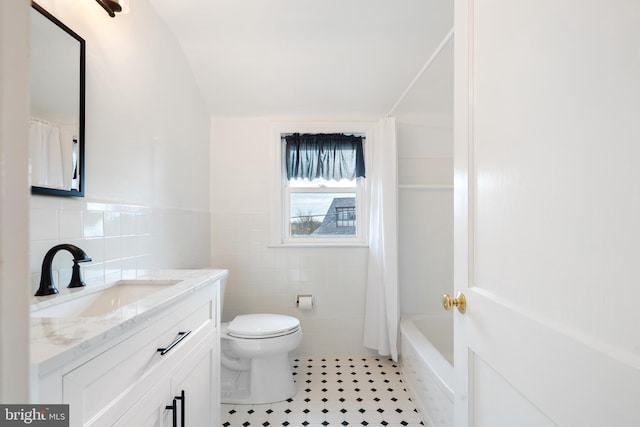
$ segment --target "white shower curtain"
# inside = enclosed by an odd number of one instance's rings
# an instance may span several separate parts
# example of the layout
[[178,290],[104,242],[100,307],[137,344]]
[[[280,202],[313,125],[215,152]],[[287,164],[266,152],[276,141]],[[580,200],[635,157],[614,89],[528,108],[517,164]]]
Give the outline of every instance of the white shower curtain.
[[372,159],[368,173],[371,193],[370,202],[369,248],[364,329],[364,346],[376,350],[381,355],[391,355],[394,361],[398,361],[398,334],[400,313],[399,308],[397,259],[397,170],[395,118],[385,118],[380,121],[378,127],[378,136],[372,148]]
[[54,124],[35,119],[30,120],[30,134],[31,176],[31,184],[37,186],[44,186],[56,188],[64,188],[63,158],[62,155],[61,135],[59,126]]

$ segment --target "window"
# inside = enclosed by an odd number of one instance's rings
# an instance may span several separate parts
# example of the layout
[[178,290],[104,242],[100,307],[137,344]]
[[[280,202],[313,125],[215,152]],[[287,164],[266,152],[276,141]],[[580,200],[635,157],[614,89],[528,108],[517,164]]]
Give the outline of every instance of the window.
[[355,227],[356,210],[355,209],[355,200],[352,201],[353,206],[343,207],[336,207],[337,215],[337,227]]
[[324,244],[365,243],[365,224],[364,218],[365,206],[364,188],[365,184],[365,151],[366,139],[364,133],[280,133],[280,142],[279,149],[281,156],[280,169],[282,196],[282,243]]

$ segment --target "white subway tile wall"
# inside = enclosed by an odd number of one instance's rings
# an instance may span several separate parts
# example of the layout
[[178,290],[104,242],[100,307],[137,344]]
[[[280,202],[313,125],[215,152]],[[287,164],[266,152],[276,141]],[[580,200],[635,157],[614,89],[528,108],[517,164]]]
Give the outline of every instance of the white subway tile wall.
[[[230,269],[226,290],[223,317],[227,321],[239,314],[269,312],[290,315],[300,319],[304,338],[302,343],[295,353],[302,355],[367,355],[372,354],[362,345],[367,257],[367,248],[357,247],[333,248],[310,248],[270,247],[269,242],[269,216],[260,214],[213,214],[212,219],[212,258],[215,266]],[[300,311],[296,305],[295,294],[313,294],[314,306],[312,310]]]
[[[129,204],[90,202],[80,199],[33,196],[31,200],[30,219],[30,256],[31,288],[34,293],[39,285],[42,261],[47,251],[59,243],[69,243],[81,247],[93,261],[81,265],[84,281],[89,285],[136,278],[147,270],[159,268],[210,268],[210,244],[209,240],[210,220],[209,213]],[[60,251],[54,260],[54,281],[59,288],[65,287],[71,277],[72,257],[65,251]]]

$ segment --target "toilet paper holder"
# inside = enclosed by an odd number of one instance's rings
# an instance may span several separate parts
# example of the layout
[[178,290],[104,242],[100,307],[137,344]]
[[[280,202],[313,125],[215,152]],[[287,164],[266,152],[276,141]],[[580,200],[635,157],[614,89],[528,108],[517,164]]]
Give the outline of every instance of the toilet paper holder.
[[296,294],[296,306],[299,306],[301,297],[302,298],[304,299],[309,298],[313,298],[313,295],[311,294]]

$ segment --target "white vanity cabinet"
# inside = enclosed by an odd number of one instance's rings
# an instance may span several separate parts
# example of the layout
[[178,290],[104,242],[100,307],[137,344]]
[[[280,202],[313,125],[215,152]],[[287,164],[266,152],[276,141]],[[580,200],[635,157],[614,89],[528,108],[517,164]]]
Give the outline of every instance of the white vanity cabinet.
[[220,422],[216,404],[214,409],[211,402],[219,402],[219,387],[204,379],[216,377],[218,360],[213,349],[207,349],[203,347],[192,353],[184,363],[183,367],[173,375],[157,384],[125,414],[116,422],[114,426],[124,427],[139,426],[143,427],[158,426],[180,427],[193,426],[219,426]]
[[[129,329],[124,338],[110,340],[97,349],[64,366],[40,380],[40,403],[69,403],[71,427],[90,426],[134,426],[203,427],[220,425],[219,416],[219,287],[219,281],[213,281],[182,297],[153,315],[136,321],[138,325]],[[57,395],[57,399],[51,400],[51,394]]]

